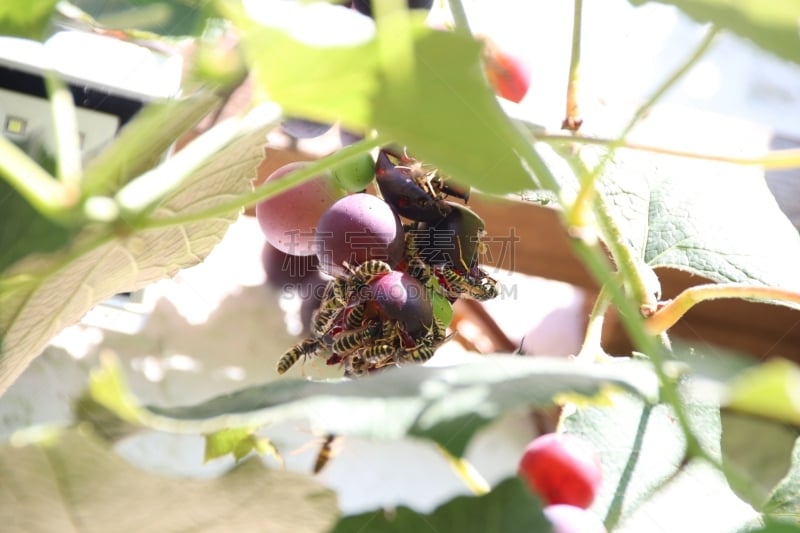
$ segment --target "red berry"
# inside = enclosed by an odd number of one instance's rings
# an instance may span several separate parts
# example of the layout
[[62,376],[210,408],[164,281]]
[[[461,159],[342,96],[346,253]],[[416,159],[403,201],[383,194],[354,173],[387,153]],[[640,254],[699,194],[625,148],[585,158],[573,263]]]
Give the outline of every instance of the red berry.
[[523,59],[500,47],[493,41],[486,37],[482,37],[485,43],[483,55],[484,71],[496,94],[515,103],[519,103],[527,93],[531,82],[531,72],[529,66]]
[[574,506],[562,504],[548,506],[543,509],[543,513],[553,527],[553,533],[607,533],[606,528],[597,516],[586,510]]
[[541,498],[547,505],[558,504],[566,504],[588,509],[593,501],[601,484],[602,474],[599,458],[590,445],[578,437],[565,434],[551,433],[537,437],[526,448],[519,465],[518,473]]

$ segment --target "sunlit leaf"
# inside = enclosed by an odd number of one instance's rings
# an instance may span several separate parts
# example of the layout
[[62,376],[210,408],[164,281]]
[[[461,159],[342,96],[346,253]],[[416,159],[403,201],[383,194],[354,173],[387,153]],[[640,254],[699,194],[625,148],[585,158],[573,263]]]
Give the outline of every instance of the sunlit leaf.
[[246,428],[235,428],[222,430],[206,435],[206,442],[204,458],[205,462],[230,454],[238,461],[250,454],[250,452],[255,452],[260,454],[267,453],[271,454],[280,460],[280,456],[274,446],[266,439],[261,438],[257,436],[251,431]]
[[[523,162],[530,146],[502,110],[484,77],[480,61],[481,44],[470,37],[454,33],[433,31],[418,16],[392,15],[381,31],[390,31],[393,38],[371,38],[371,22],[341,7],[312,5],[305,8],[295,7],[285,16],[264,17],[264,24],[257,24],[240,14],[239,25],[244,27],[248,59],[254,66],[256,78],[268,97],[282,105],[286,114],[330,123],[340,120],[355,131],[371,127],[408,146],[416,156],[441,168],[443,172],[488,192],[501,193],[536,188],[531,174]],[[351,35],[353,41],[343,44],[323,31],[335,28],[335,35]],[[403,45],[406,41],[412,44],[410,57]]]
[[742,372],[728,383],[724,401],[726,405],[730,410],[762,417],[779,422],[791,424],[800,427],[800,368],[792,362],[785,360],[775,359]]
[[626,151],[617,154],[615,162],[609,166],[603,182],[603,190],[612,209],[612,214],[627,243],[651,267],[680,269],[714,281],[761,284],[800,291],[800,282],[795,265],[800,264],[800,235],[779,208],[763,179],[763,171],[756,168],[652,154],[643,155]]
[[117,454],[103,441],[89,431],[70,429],[62,432],[48,444],[0,447],[0,517],[5,531],[45,532],[58,531],[102,532],[111,530],[122,533],[148,531],[250,531],[255,523],[264,531],[321,533],[327,531],[335,522],[338,514],[335,495],[306,476],[282,471],[270,471],[258,460],[248,460],[217,479],[196,480],[165,477],[137,469]]
[[4,0],[0,5],[0,35],[8,35],[34,39],[39,39],[43,38],[50,24],[58,0],[38,0],[34,2],[27,0]]
[[[219,241],[239,213],[236,209],[225,215],[207,220],[128,233],[109,228],[86,227],[66,250],[42,256],[28,256],[6,271],[0,281],[0,392],[6,389],[33,358],[39,354],[51,337],[67,326],[76,322],[93,306],[117,293],[135,290],[201,261]],[[186,214],[228,201],[231,196],[251,190],[251,180],[263,155],[265,136],[273,123],[261,124],[243,121],[241,134],[231,136],[218,152],[201,154],[202,169],[186,165],[182,170],[192,172],[186,176],[170,176],[172,187],[165,191],[166,197],[156,204],[154,216],[169,217],[177,213]],[[205,135],[197,139],[200,144]]]
[[[551,405],[553,396],[569,390],[589,396],[609,385],[631,390],[651,399],[657,392],[657,382],[649,365],[633,362],[599,365],[578,365],[561,358],[494,356],[484,361],[445,368],[413,367],[356,380],[325,381],[285,380],[247,388],[193,406],[169,408],[131,406],[129,392],[122,388],[119,398],[95,398],[113,410],[121,405],[127,410],[136,409],[141,423],[158,430],[180,433],[206,434],[229,428],[255,428],[286,421],[307,421],[315,432],[358,436],[375,439],[397,439],[407,435],[434,440],[454,456],[461,457],[475,432],[505,412],[528,406]],[[121,378],[114,366],[96,372],[96,382],[116,383]]]

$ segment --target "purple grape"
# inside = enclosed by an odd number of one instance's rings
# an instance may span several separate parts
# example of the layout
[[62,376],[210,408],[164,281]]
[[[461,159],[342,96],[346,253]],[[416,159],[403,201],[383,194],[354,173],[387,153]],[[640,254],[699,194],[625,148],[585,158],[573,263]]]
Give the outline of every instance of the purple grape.
[[423,336],[433,323],[433,308],[425,287],[415,278],[405,273],[397,271],[393,271],[369,281],[368,288],[369,297],[376,306],[383,319],[396,320],[405,325],[405,331],[410,335],[416,337]]
[[288,287],[296,288],[303,284],[320,277],[318,269],[318,261],[316,255],[299,256],[287,254],[273,246],[267,241],[264,245],[262,253],[262,264],[265,271],[267,284],[277,289],[282,289]]
[[[285,253],[293,255],[313,255],[316,251],[315,243],[317,223],[324,212],[344,195],[334,180],[328,175],[321,175],[257,204],[256,215],[262,230],[270,244]],[[289,173],[308,164],[307,162],[293,162],[277,169],[267,178],[266,182],[277,180]]]
[[[351,5],[359,12],[370,17],[374,16],[372,15],[371,0],[354,0]],[[433,4],[433,0],[407,0],[407,7],[410,9],[423,9],[430,10]]]
[[281,127],[286,134],[297,139],[302,139],[318,137],[328,132],[333,125],[299,118],[287,118],[281,122]]
[[390,160],[386,151],[382,151],[378,154],[375,173],[376,181],[383,197],[399,215],[415,221],[423,221],[433,223],[440,221],[452,210],[447,202],[434,198],[415,182],[408,167],[394,165]]
[[393,267],[402,258],[404,250],[404,235],[402,226],[398,217],[387,204],[375,196],[364,193],[358,193],[339,199],[320,217],[318,227],[318,247],[317,254],[322,268],[331,275],[340,276],[346,274],[345,263],[353,267],[369,259],[383,260]]

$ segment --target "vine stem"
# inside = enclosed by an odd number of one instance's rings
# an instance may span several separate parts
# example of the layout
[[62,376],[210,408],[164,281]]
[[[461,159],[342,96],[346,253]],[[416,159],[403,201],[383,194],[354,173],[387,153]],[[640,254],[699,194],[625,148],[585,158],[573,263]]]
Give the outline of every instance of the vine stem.
[[578,100],[579,74],[581,50],[582,14],[582,10],[583,0],[574,0],[574,7],[571,51],[566,100],[566,113],[565,118],[562,123],[562,129],[570,130],[577,133],[583,121],[580,116]]
[[32,159],[20,148],[0,134],[0,176],[4,179],[40,213],[44,216],[56,222],[62,222],[69,206],[65,192],[64,187]]
[[372,138],[363,140],[343,148],[330,155],[315,161],[287,175],[276,181],[270,181],[248,193],[206,209],[182,215],[165,218],[151,218],[130,222],[135,229],[146,229],[167,227],[198,222],[211,218],[224,216],[233,211],[245,208],[276,195],[303,183],[334,167],[338,166],[351,160],[369,150],[388,142],[385,137],[377,135]]
[[645,329],[652,334],[659,334],[670,328],[687,312],[695,305],[702,302],[716,299],[731,298],[744,299],[748,298],[769,299],[800,304],[800,292],[777,288],[757,285],[729,283],[731,284],[707,284],[699,285],[686,289],[675,298],[656,310],[645,320]]
[[536,132],[536,140],[551,144],[568,144],[577,143],[622,148],[674,156],[730,163],[739,165],[760,166],[766,169],[775,170],[793,169],[800,167],[800,149],[796,148],[770,151],[764,154],[756,156],[743,156],[728,154],[715,154],[689,151],[631,142],[623,140],[552,133],[542,133]]
[[605,287],[601,287],[588,319],[583,343],[579,352],[576,357],[577,360],[586,361],[594,361],[601,355],[606,353],[602,347],[602,331],[604,323],[604,317],[611,303],[611,301],[608,291]]
[[675,70],[637,110],[615,142],[609,144],[609,151],[587,176],[582,181],[580,189],[574,203],[566,215],[570,225],[579,228],[585,226],[590,218],[590,214],[593,200],[596,195],[596,184],[602,174],[606,164],[612,159],[616,150],[639,121],[649,112],[653,105],[695,66],[712,44],[719,30],[713,25],[692,53],[679,68]]
[[53,71],[48,71],[45,76],[45,81],[50,103],[54,137],[56,142],[57,176],[61,183],[68,202],[73,205],[80,198],[80,185],[82,177],[82,167],[80,145],[75,107],[72,95],[62,80]]
[[471,34],[471,31],[465,9],[461,0],[448,0],[449,5],[455,26],[455,30],[467,34]]
[[463,458],[455,457],[439,444],[435,445],[439,452],[445,459],[456,474],[467,486],[475,495],[482,495],[487,494],[490,490],[490,485],[481,475],[470,462]]

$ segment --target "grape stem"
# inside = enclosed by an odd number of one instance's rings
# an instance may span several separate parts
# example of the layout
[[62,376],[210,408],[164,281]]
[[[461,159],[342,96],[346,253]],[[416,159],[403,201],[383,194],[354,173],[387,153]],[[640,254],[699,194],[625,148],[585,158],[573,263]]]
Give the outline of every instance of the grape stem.
[[574,7],[571,54],[566,97],[566,113],[565,118],[562,123],[562,128],[573,132],[577,132],[582,124],[578,102],[579,80],[579,68],[581,51],[582,11],[583,0],[574,0]]
[[608,145],[609,150],[602,159],[586,177],[582,180],[580,189],[573,205],[567,210],[566,215],[570,227],[582,228],[588,224],[593,200],[596,195],[596,184],[602,174],[607,163],[612,159],[615,152],[630,132],[638,123],[663,96],[667,92],[693,68],[713,43],[718,33],[718,28],[712,26],[699,44],[681,66],[672,73],[638,109],[616,140]]
[[724,284],[707,284],[699,285],[686,289],[675,298],[656,309],[645,321],[645,329],[652,334],[658,334],[667,330],[671,327],[696,304],[706,301],[727,298],[733,298],[744,299],[748,298],[776,300],[783,302],[800,304],[800,292],[766,286],[732,283]]

